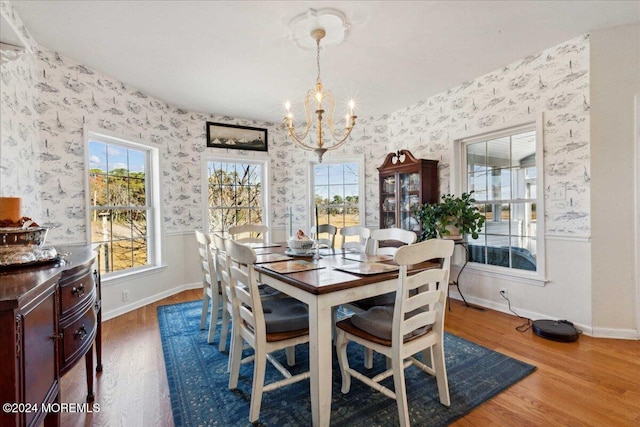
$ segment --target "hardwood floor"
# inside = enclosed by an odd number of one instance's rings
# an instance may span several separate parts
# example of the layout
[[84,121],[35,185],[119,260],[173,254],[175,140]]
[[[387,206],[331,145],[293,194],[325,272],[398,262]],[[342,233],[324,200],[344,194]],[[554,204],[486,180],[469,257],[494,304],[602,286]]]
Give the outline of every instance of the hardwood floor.
[[[459,426],[640,426],[640,341],[598,339],[582,336],[574,343],[558,343],[535,336],[529,331],[522,333],[514,329],[524,322],[516,317],[490,310],[483,311],[465,306],[454,300],[446,318],[446,330],[479,344],[537,366],[537,370],[531,375],[482,405],[452,425]],[[173,426],[165,369],[157,322],[156,306],[199,299],[202,291],[192,290],[168,298],[103,323],[103,358],[104,370],[95,380],[96,401],[100,406],[100,411],[92,414],[62,413],[62,426]],[[61,380],[61,402],[84,402],[86,390],[84,363],[79,363]]]

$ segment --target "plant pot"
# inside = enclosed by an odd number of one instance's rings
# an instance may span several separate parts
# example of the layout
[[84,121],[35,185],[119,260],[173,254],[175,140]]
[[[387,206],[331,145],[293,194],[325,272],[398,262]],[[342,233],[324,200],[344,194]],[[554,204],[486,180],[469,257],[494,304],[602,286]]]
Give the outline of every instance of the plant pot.
[[457,227],[453,224],[448,224],[450,225],[445,226],[445,229],[450,232],[449,233],[448,235],[444,235],[440,236],[442,239],[449,240],[462,240],[463,238],[459,231],[459,228]]

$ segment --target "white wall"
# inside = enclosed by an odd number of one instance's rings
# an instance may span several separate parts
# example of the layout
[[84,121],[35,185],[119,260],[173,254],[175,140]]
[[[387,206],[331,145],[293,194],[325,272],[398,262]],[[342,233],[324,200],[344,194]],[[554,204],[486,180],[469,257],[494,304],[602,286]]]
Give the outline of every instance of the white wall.
[[634,128],[635,124],[634,97],[640,94],[640,25],[618,27],[591,33],[591,96],[592,118],[591,124],[592,216],[592,252],[591,261],[592,275],[593,325],[596,335],[607,336],[614,331],[627,330],[629,334],[638,337],[638,330],[634,332],[638,311],[636,296],[639,279],[636,275],[635,262],[637,248],[633,237],[635,204],[634,197]]

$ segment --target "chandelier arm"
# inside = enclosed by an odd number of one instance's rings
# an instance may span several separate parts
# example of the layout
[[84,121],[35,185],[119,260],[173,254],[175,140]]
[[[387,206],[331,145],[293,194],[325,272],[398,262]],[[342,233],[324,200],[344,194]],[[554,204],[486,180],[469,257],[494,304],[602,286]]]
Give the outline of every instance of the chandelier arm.
[[337,142],[331,146],[329,147],[325,147],[328,151],[333,150],[338,148],[346,142],[353,128],[346,128],[344,137],[340,140],[339,138],[334,138]]
[[332,129],[330,133],[334,141],[335,141],[341,144],[341,143],[345,142],[349,135],[350,135],[351,131],[354,128],[345,128],[343,133],[342,134],[342,135],[334,133]]
[[288,128],[288,133],[291,138],[293,142],[297,144],[304,149],[311,151],[312,151],[318,148],[317,146],[308,145],[303,141],[306,137],[306,132],[305,135],[300,137],[296,136],[293,130],[293,128]]

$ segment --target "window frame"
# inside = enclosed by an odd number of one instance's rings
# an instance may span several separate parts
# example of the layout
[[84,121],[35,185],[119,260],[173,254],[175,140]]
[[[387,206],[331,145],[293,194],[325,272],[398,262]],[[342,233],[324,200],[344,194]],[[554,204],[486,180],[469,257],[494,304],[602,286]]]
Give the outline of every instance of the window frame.
[[162,214],[160,172],[161,171],[159,149],[150,144],[132,137],[90,128],[83,129],[85,153],[85,196],[86,216],[85,223],[86,233],[85,240],[91,244],[100,244],[91,240],[91,218],[93,210],[91,203],[89,175],[91,169],[89,143],[95,141],[144,152],[146,160],[145,178],[147,221],[147,264],[143,266],[137,266],[122,270],[107,272],[102,275],[103,280],[107,281],[122,277],[140,275],[163,267],[163,239],[161,223]]
[[[325,157],[321,163],[317,161],[311,160],[308,163],[308,176],[309,188],[308,186],[309,195],[308,200],[309,212],[315,212],[315,180],[314,165],[338,164],[353,163],[358,164],[358,192],[359,226],[365,226],[366,213],[365,210],[366,203],[365,182],[365,165],[363,156],[349,156],[345,157]],[[315,218],[311,214],[307,219],[307,229],[311,229],[315,224]]]
[[211,155],[202,156],[201,163],[201,187],[202,213],[202,229],[209,233],[213,233],[209,228],[209,213],[210,209],[208,203],[208,162],[218,162],[239,163],[260,165],[262,169],[261,177],[262,189],[262,198],[263,219],[262,223],[268,227],[269,231],[267,234],[267,241],[270,241],[271,228],[270,225],[270,217],[268,205],[270,191],[269,170],[269,158],[265,156],[248,157],[244,156],[236,156],[227,154],[223,155]]
[[535,129],[536,135],[536,199],[536,243],[537,255],[536,259],[537,271],[530,271],[498,266],[470,262],[466,265],[465,270],[490,277],[513,280],[542,287],[547,281],[546,275],[545,236],[544,171],[544,118],[542,112],[532,120],[513,122],[484,129],[480,132],[462,134],[452,139],[453,147],[450,160],[451,170],[450,180],[452,191],[458,194],[467,191],[466,168],[467,166],[464,145],[469,143],[485,141],[515,134]]

